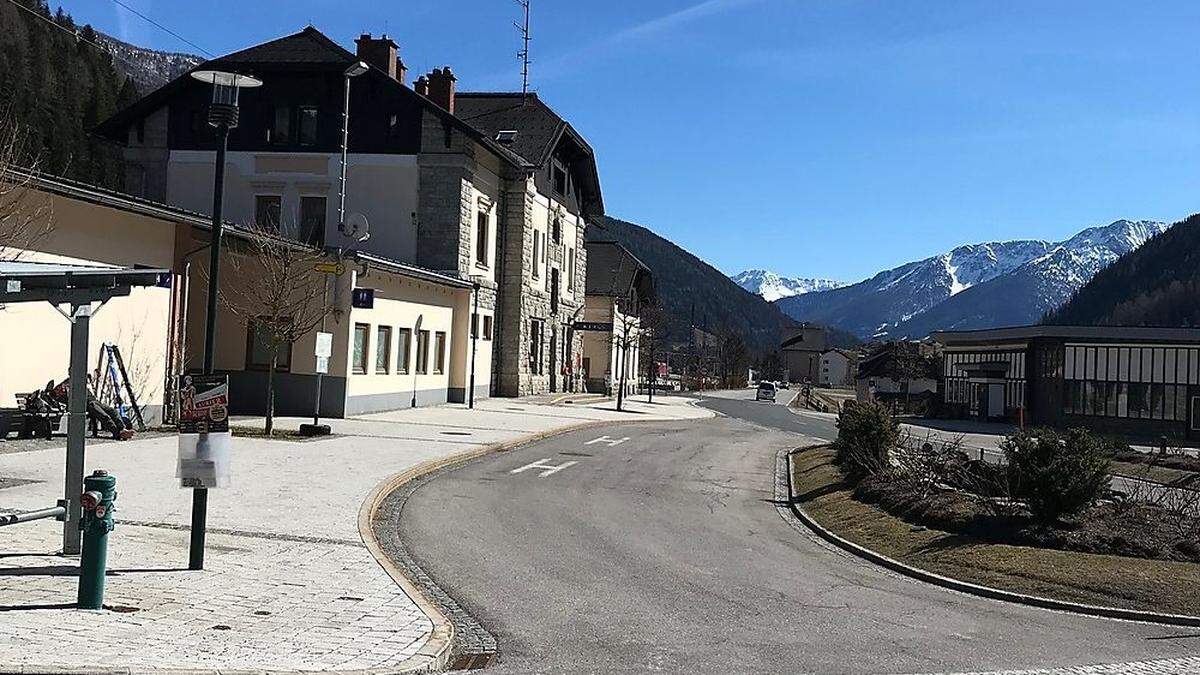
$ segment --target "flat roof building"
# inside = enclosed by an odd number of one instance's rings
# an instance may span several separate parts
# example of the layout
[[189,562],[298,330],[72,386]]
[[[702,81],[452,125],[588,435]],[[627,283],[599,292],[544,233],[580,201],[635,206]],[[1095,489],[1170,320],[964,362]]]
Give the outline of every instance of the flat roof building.
[[1103,326],[1063,326],[1039,325],[984,330],[935,332],[931,338],[943,345],[941,398],[951,416],[1022,421],[1028,425],[1089,428],[1097,432],[1149,439],[1165,435],[1172,442],[1200,442],[1200,329]]

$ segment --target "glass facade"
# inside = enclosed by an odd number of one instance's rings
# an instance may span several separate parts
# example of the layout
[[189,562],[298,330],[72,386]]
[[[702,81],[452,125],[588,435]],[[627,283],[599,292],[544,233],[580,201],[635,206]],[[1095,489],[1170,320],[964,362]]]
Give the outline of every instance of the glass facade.
[[1026,354],[1024,350],[1008,350],[1006,351],[981,351],[945,352],[943,356],[944,398],[945,403],[964,404],[973,407],[978,404],[978,387],[971,384],[963,366],[984,363],[1007,363],[1008,367],[1005,373],[1005,409],[1021,408],[1025,406],[1026,374]]
[[1188,385],[1200,385],[1200,349],[1181,347],[1107,345],[1077,345],[1067,344],[1063,351],[1062,375],[1065,383],[1063,410],[1067,414],[1155,420],[1188,421]]

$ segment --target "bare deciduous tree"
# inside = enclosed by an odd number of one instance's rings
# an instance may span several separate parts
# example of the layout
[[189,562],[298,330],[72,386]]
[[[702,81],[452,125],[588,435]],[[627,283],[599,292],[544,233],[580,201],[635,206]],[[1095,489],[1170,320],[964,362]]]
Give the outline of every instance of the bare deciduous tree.
[[238,237],[233,252],[226,258],[231,269],[220,291],[221,303],[255,333],[255,340],[265,348],[269,359],[268,368],[265,434],[273,434],[275,402],[274,382],[281,350],[315,330],[331,310],[324,299],[325,279],[314,267],[327,259],[324,252],[297,242],[280,238],[272,229],[256,225],[248,227],[244,237]]
[[31,155],[27,152],[25,135],[19,127],[9,119],[0,120],[0,261],[14,261],[23,257],[51,232],[52,217],[49,201],[42,198],[32,187],[39,172],[39,162],[36,155]]

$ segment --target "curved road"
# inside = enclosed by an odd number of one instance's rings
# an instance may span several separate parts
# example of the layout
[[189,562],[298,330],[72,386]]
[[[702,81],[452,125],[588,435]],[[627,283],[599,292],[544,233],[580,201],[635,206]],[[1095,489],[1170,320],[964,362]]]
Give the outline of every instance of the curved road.
[[498,672],[599,672],[655,670],[669,672],[934,672],[1046,667],[1148,660],[1192,655],[1200,639],[1195,631],[1081,617],[966,596],[896,576],[831,548],[784,522],[772,501],[776,451],[828,436],[830,418],[794,415],[782,405],[710,397],[702,403],[725,414],[710,420],[630,425],[572,433],[482,459],[430,480],[410,497],[401,515],[401,534],[419,565],[499,640]]

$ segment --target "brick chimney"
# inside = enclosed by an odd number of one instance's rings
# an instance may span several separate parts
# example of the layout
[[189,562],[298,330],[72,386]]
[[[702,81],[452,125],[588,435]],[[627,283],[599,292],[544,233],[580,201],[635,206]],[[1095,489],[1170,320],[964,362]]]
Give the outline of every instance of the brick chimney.
[[428,97],[429,95],[429,82],[423,74],[414,83],[414,91],[420,95]]
[[455,104],[456,78],[450,67],[436,68],[428,74],[429,98],[452,114],[454,114]]
[[385,34],[378,38],[374,38],[369,34],[362,34],[355,42],[357,48],[356,52],[359,59],[374,67],[384,71],[390,78],[397,79],[398,53],[398,45]]
[[400,58],[397,58],[395,63],[396,69],[396,79],[399,83],[404,84],[406,83],[407,68],[404,63]]

